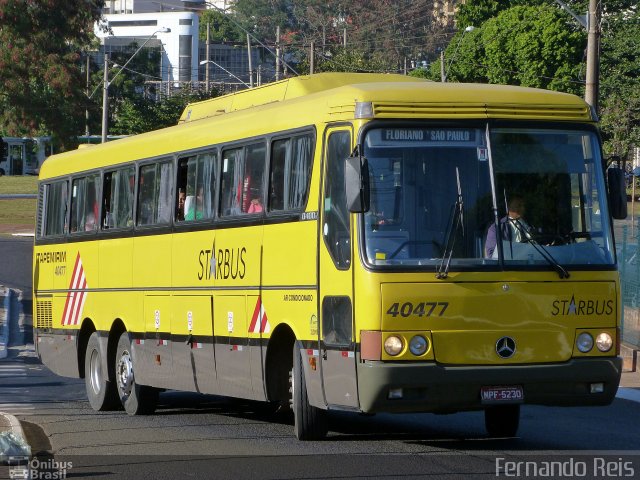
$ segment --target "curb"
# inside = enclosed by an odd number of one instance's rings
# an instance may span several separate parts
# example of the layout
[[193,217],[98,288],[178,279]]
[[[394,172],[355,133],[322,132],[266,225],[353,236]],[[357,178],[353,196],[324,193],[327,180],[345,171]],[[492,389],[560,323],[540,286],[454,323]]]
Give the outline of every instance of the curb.
[[24,432],[20,423],[18,419],[13,415],[6,413],[0,411],[0,417],[4,417],[8,422],[10,427],[13,434],[21,438],[26,439]]
[[9,448],[4,453],[0,452],[0,464],[9,465],[13,463],[21,463],[30,458],[31,454],[31,448],[26,439],[26,437],[19,420],[14,416],[0,411],[0,416],[7,420],[9,427],[0,428],[0,435],[9,432],[9,437],[4,441],[5,448]]

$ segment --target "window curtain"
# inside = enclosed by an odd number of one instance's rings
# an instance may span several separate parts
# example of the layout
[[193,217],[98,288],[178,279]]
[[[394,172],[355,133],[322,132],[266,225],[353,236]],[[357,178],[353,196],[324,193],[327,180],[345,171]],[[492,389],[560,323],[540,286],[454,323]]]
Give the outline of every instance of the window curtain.
[[156,186],[158,189],[158,197],[157,223],[170,223],[173,211],[173,194],[172,190],[173,180],[173,169],[171,163],[166,162],[159,165],[159,178]]

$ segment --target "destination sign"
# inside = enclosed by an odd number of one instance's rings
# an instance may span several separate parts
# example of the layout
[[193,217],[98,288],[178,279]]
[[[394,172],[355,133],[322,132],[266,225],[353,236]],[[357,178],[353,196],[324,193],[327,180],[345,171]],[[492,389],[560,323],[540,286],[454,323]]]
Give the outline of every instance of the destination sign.
[[366,137],[370,146],[387,146],[410,143],[413,144],[449,144],[476,145],[480,137],[477,129],[465,128],[383,128],[370,131]]

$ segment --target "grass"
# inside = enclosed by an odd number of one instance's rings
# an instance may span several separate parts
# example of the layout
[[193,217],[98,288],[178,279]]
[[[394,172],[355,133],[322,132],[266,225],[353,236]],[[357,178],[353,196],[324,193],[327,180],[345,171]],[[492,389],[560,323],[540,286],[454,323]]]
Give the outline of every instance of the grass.
[[[35,218],[37,203],[37,199],[0,199],[0,236],[10,235],[13,233],[33,231],[35,222]],[[7,194],[36,194],[38,190],[37,183],[39,179],[35,176],[5,176],[0,177],[0,195]]]
[[0,194],[37,194],[37,188],[38,177],[34,176],[5,176],[0,176]]

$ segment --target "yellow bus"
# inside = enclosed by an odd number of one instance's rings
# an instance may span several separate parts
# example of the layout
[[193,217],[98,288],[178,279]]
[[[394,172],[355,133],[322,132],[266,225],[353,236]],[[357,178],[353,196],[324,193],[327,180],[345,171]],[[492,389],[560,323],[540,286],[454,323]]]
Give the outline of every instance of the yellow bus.
[[620,290],[611,220],[626,215],[622,172],[605,166],[594,113],[579,97],[555,92],[504,86],[435,83],[399,75],[325,73],[294,78],[187,106],[177,126],[50,157],[41,168],[34,257],[35,343],[42,362],[59,375],[85,378],[89,402],[95,410],[122,408],[133,415],[153,412],[162,389],[191,391],[263,401],[293,412],[295,435],[302,440],[326,436],[328,411],[448,413],[483,409],[489,436],[516,435],[522,404],[563,405],[609,405],[620,381]]

